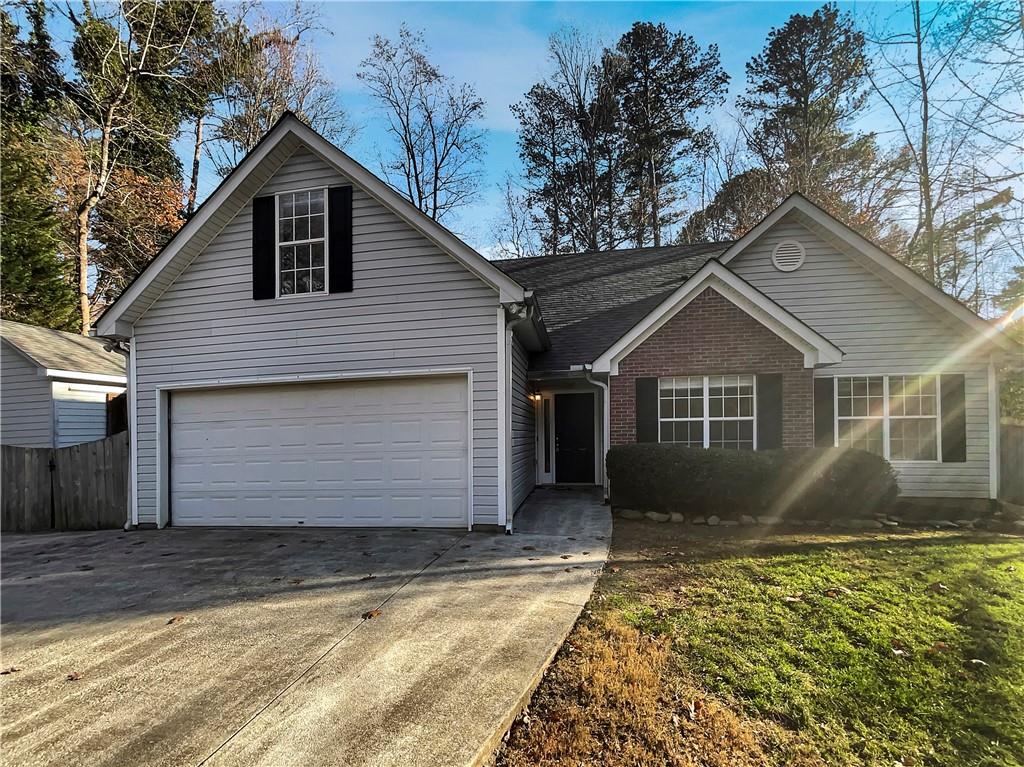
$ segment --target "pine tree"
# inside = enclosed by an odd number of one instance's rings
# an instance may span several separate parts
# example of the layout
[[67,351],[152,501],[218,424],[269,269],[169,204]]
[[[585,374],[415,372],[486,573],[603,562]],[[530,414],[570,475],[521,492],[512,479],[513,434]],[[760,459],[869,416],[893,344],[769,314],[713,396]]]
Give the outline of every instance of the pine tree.
[[672,208],[680,196],[677,187],[681,177],[680,161],[686,156],[692,157],[709,148],[712,138],[709,130],[698,128],[694,120],[695,114],[721,103],[729,78],[721,67],[717,46],[711,46],[703,53],[692,36],[668,30],[664,24],[637,21],[617,44],[613,54],[622,61],[617,82],[626,151],[624,159],[627,195],[636,201],[629,227],[636,245],[661,245],[663,228],[679,219],[679,212]]
[[76,291],[71,280],[71,271],[58,253],[58,220],[54,212],[55,202],[53,187],[45,155],[45,145],[48,133],[47,116],[60,92],[62,81],[56,66],[57,59],[45,26],[45,8],[39,2],[25,6],[25,11],[30,27],[27,38],[21,39],[19,29],[4,9],[0,9],[0,182],[0,274],[3,278],[0,293],[0,313],[6,318],[63,330],[78,330]]

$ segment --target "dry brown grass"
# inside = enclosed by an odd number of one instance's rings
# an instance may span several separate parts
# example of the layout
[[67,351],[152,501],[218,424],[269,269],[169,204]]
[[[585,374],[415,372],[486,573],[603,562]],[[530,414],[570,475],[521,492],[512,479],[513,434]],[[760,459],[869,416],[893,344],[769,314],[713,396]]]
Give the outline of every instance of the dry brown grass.
[[567,640],[524,716],[514,726],[508,742],[496,760],[499,767],[565,766],[640,767],[648,765],[679,767],[745,767],[759,765],[785,764],[794,767],[816,767],[823,762],[809,756],[794,736],[771,724],[747,721],[688,682],[686,674],[677,667],[667,639],[642,634],[609,612],[581,621]]

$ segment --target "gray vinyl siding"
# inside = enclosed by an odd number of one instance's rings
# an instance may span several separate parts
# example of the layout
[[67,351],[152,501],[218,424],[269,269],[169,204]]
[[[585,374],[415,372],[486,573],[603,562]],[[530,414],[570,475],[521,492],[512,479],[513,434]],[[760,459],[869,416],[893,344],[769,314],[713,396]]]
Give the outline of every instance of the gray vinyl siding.
[[23,355],[12,348],[5,341],[0,343],[0,443],[25,447],[52,447],[53,413],[49,380],[39,375],[40,368],[26,359]]
[[535,455],[535,411],[533,402],[529,398],[529,390],[527,377],[528,363],[528,354],[519,340],[513,337],[512,348],[511,395],[511,455],[510,466],[512,486],[512,496],[511,511],[515,512],[525,500],[536,484]]
[[[939,370],[965,374],[967,433],[967,461],[963,463],[894,463],[903,495],[911,496],[960,497],[989,497],[988,359],[960,352],[974,337],[958,319],[896,289],[895,282],[869,269],[865,257],[850,254],[795,221],[785,219],[738,255],[728,267],[842,349],[845,354],[842,363],[816,370],[814,375],[930,373]],[[772,250],[781,239],[798,239],[806,249],[806,263],[795,272],[779,272],[771,263]]]
[[[357,187],[353,194],[354,293],[253,301],[251,281],[251,203],[247,203],[135,324],[137,386],[139,522],[157,522],[156,388],[224,378],[296,375],[356,375],[367,372],[463,367],[473,369],[473,522],[497,524],[497,409],[498,293]],[[304,148],[299,148],[273,175],[258,194],[267,195],[297,189],[350,183],[340,173]]]
[[107,436],[107,394],[119,394],[124,391],[123,387],[107,387],[83,383],[72,383],[56,381],[52,384],[56,429],[56,447],[63,447],[103,439]]

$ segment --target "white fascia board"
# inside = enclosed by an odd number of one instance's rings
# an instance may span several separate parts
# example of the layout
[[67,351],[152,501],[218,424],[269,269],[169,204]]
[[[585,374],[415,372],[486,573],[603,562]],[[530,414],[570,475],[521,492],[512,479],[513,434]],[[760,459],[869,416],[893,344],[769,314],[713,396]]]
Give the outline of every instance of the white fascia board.
[[985,338],[1007,350],[1020,352],[1013,341],[1001,335],[999,330],[922,277],[913,270],[800,194],[794,193],[726,251],[718,260],[725,266],[790,212],[797,211],[858,253],[863,255],[887,274],[940,308],[955,316]]
[[678,289],[593,362],[593,372],[618,375],[618,362],[633,351],[707,288],[713,288],[732,303],[787,342],[804,353],[804,367],[839,363],[843,356],[842,350],[759,291],[716,261],[711,260]]
[[295,117],[290,115],[283,118],[261,142],[253,149],[158,255],[155,260],[100,318],[97,324],[98,335],[112,337],[131,337],[130,323],[119,320],[145,292],[162,271],[172,263],[193,237],[203,230],[220,209],[284,140],[290,136],[305,145],[411,226],[432,241],[471,272],[498,292],[502,303],[524,300],[524,288],[438,223],[430,219],[380,179]]
[[385,182],[309,127],[293,118],[293,124],[288,126],[306,146],[350,179],[361,189],[393,212],[409,225],[433,242],[477,277],[498,291],[501,303],[520,302],[525,298],[524,288],[443,226],[427,216]]
[[41,369],[39,374],[51,379],[73,380],[92,383],[102,383],[118,385],[123,387],[127,385],[127,376],[122,376],[86,373],[78,371],[74,371],[55,369]]
[[120,319],[144,293],[162,271],[170,265],[185,247],[209,222],[238,189],[290,132],[286,119],[280,123],[264,140],[247,155],[231,174],[213,193],[158,255],[155,260],[118,298],[101,316],[97,324],[98,336],[128,338],[132,335],[131,324]]

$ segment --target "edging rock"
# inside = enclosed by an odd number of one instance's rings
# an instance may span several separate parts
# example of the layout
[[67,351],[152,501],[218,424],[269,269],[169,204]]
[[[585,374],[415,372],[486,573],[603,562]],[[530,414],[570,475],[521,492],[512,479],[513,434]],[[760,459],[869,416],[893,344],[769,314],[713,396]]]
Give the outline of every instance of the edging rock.
[[668,522],[671,518],[670,514],[652,511],[648,511],[644,513],[644,517],[649,520],[660,523]]

